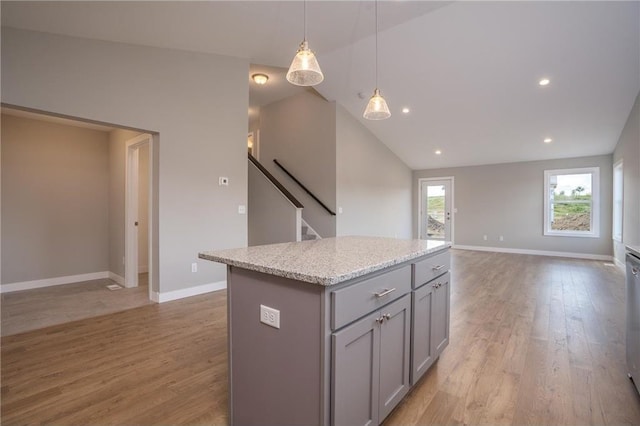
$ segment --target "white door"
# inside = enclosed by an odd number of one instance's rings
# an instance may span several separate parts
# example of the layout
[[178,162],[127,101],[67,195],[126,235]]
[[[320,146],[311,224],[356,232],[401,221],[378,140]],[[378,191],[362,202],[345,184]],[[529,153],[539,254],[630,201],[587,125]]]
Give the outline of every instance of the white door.
[[420,195],[419,234],[421,239],[430,239],[452,241],[453,237],[452,233],[453,225],[452,207],[453,203],[453,178],[441,178],[437,179],[420,179]]

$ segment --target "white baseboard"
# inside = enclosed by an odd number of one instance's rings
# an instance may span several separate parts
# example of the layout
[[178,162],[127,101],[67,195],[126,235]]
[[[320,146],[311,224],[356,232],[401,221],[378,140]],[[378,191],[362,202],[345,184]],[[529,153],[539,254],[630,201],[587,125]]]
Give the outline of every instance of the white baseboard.
[[109,270],[109,274],[108,278],[112,280],[118,284],[122,286],[124,286],[125,281],[124,277],[121,276],[110,271]]
[[4,293],[27,290],[73,283],[93,280],[110,278],[110,273],[106,271],[92,273],[82,274],[44,279],[4,284],[0,286],[0,293]]
[[626,266],[624,262],[622,262],[616,258],[614,256],[613,260],[615,265],[621,270],[626,273]]
[[152,300],[158,303],[162,303],[175,300],[225,289],[227,288],[226,281],[220,281],[214,283],[206,284],[173,291],[160,293],[158,292],[152,292]]
[[476,246],[460,245],[454,245],[451,247],[455,249],[494,252],[504,253],[523,254],[545,256],[575,258],[592,260],[613,261],[613,256],[605,255],[591,254],[567,252],[536,250],[522,249],[495,247]]

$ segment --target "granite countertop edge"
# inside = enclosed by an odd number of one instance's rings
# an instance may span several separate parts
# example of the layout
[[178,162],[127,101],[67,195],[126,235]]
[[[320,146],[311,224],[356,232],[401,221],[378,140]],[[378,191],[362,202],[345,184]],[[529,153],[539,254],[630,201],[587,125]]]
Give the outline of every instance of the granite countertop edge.
[[397,265],[431,254],[446,250],[451,247],[451,243],[447,242],[441,246],[426,249],[409,253],[386,261],[380,262],[356,269],[347,273],[326,276],[306,274],[299,272],[257,264],[247,261],[241,261],[222,256],[220,256],[207,252],[199,253],[198,257],[202,259],[226,264],[232,266],[272,275],[324,286],[331,286]]

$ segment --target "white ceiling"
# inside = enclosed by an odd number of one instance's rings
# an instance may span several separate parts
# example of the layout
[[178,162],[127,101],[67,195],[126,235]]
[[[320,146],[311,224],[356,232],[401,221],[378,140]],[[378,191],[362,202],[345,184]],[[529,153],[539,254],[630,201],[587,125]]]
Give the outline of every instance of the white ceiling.
[[[412,168],[417,169],[595,155],[612,152],[640,87],[640,2],[579,1],[567,2],[441,2],[396,0],[379,2],[379,87],[389,103],[393,115],[388,121],[370,122],[360,118],[366,103],[357,93],[370,96],[374,87],[374,18],[372,1],[308,1],[307,6],[307,37],[320,62],[326,80],[315,89],[327,99],[339,102]],[[280,80],[303,36],[301,1],[166,2],[2,2],[2,24],[13,27],[90,38],[243,57],[274,72],[270,84],[258,88],[250,84],[252,103],[259,104],[279,99],[296,90]],[[536,83],[542,77],[551,78],[551,85],[542,88]],[[399,112],[404,105],[411,108],[410,115]],[[555,140],[550,144],[541,143],[546,136]],[[436,149],[442,149],[440,157],[433,154]],[[250,74],[260,67],[253,65]]]

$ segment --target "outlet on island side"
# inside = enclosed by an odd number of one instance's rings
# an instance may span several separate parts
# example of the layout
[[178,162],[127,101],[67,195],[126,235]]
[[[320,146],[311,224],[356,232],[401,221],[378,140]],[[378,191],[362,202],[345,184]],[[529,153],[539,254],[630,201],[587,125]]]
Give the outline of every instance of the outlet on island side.
[[260,305],[260,322],[272,327],[279,329],[280,327],[280,311],[269,307],[264,305]]
[[191,266],[191,272],[193,273],[197,272],[198,268],[198,264],[196,263],[192,263]]

